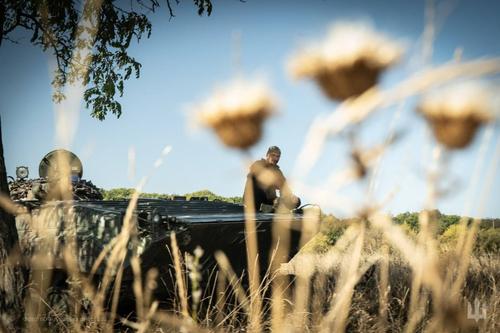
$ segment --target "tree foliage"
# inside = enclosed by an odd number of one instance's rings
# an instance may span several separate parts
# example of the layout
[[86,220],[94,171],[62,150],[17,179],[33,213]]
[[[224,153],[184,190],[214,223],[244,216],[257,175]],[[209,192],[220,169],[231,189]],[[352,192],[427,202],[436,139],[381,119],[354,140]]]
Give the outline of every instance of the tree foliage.
[[215,200],[228,202],[240,204],[243,204],[243,201],[242,197],[237,196],[229,197],[224,197],[216,194],[208,190],[199,190],[201,191],[197,191],[185,194],[186,198],[197,197],[207,197],[209,201],[213,201]]
[[[70,0],[1,0],[0,5],[0,46],[6,41],[18,43],[16,30],[26,30],[30,35],[30,43],[54,54],[57,66],[52,83],[55,88],[53,99],[59,103],[64,97],[64,87],[75,82],[82,82],[85,87],[84,100],[93,117],[103,121],[109,112],[119,117],[122,111],[121,104],[115,99],[124,93],[124,82],[133,76],[139,79],[141,64],[127,52],[133,39],[138,42],[143,36],[150,37],[153,28],[147,14],[154,13],[160,6],[159,0],[140,0],[127,2],[110,0],[86,0],[83,4]],[[199,15],[211,15],[212,5],[210,0],[193,0]],[[170,16],[175,16],[170,0],[165,0]],[[179,0],[175,0],[175,4],[179,4]]]
[[[224,197],[216,194],[208,190],[201,190],[181,195],[189,199],[195,197],[206,197],[210,201],[216,200],[234,203],[242,204],[242,197]],[[127,200],[131,198],[133,193],[134,193],[134,189],[130,188],[115,188],[108,190],[102,190],[104,200]],[[141,193],[139,198],[164,199],[171,199],[178,194],[147,193]]]
[[[451,226],[460,223],[461,217],[457,215],[450,215],[442,214],[439,210],[435,210],[430,212],[431,216],[435,217],[436,230],[437,234],[441,234]],[[420,213],[412,212],[414,213],[406,212],[394,216],[393,221],[397,224],[406,225],[414,231],[418,232],[420,227],[419,218]],[[474,220],[471,218],[467,218],[467,223],[470,223]]]
[[[316,240],[310,244],[309,250],[320,252],[326,252],[343,234],[349,225],[360,222],[360,218],[342,219],[338,219],[331,215],[324,215],[322,219],[321,231]],[[464,231],[461,223],[462,219],[465,219],[469,227],[475,219],[468,217],[461,217],[457,215],[449,215],[443,214],[437,210],[428,212],[436,219],[433,221],[434,229],[441,244],[448,246],[456,246],[460,233]],[[500,219],[481,219],[480,228],[477,233],[474,248],[475,251],[494,253],[498,253],[500,249]],[[401,226],[401,228],[412,238],[416,236],[420,229],[419,212],[404,212],[393,217],[393,222]]]

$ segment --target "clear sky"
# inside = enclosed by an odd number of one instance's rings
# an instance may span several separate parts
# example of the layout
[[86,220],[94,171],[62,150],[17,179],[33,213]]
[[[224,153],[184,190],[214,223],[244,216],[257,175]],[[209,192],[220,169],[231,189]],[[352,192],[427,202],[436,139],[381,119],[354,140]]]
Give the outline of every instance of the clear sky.
[[[281,168],[287,176],[291,176],[309,127],[314,119],[332,113],[337,105],[325,98],[312,81],[293,81],[286,72],[285,62],[304,43],[323,38],[331,24],[341,21],[363,20],[371,22],[376,29],[407,43],[407,52],[403,62],[383,77],[381,87],[389,87],[421,69],[421,37],[425,23],[425,1],[343,1],[315,0],[301,1],[215,1],[212,16],[198,17],[190,0],[174,7],[176,16],[169,21],[165,6],[152,16],[153,30],[152,37],[133,44],[130,51],[143,66],[140,79],[126,81],[124,97],[120,99],[123,111],[120,120],[111,115],[103,122],[91,118],[84,107],[79,112],[79,123],[71,148],[83,161],[84,178],[103,188],[134,187],[143,175],[149,174],[164,147],[171,144],[172,150],[161,167],[156,170],[144,188],[148,192],[181,194],[205,188],[224,196],[241,195],[246,173],[243,154],[223,147],[209,130],[190,128],[186,111],[189,106],[208,97],[214,87],[232,79],[238,71],[234,64],[235,47],[234,34],[240,34],[241,70],[246,77],[265,76],[280,102],[280,114],[266,123],[264,138],[250,151],[253,158],[262,158],[268,146],[277,145],[282,148]],[[50,55],[30,45],[28,36],[19,45],[6,42],[0,47],[0,106],[7,173],[14,176],[17,165],[29,166],[32,177],[38,177],[38,164],[44,155],[57,147],[55,136],[55,108],[51,100]],[[413,113],[414,100],[410,100],[400,109],[381,110],[360,127],[363,144],[370,145],[384,140],[392,123],[403,135],[382,160],[374,198],[382,200],[392,193],[384,207],[389,212],[417,211],[423,208],[427,193],[425,179],[431,155],[432,140],[423,120]],[[500,177],[496,169],[493,177],[486,177],[498,150],[499,127],[493,124],[488,131],[482,130],[467,151],[450,153],[443,184],[450,191],[436,205],[442,212],[487,217],[500,217]],[[450,60],[457,47],[463,48],[463,60],[500,55],[500,1],[437,1],[438,22],[431,64],[437,65]],[[345,135],[329,141],[321,158],[308,177],[299,180],[314,188],[320,186],[331,173],[339,172],[347,166],[348,141]],[[300,193],[304,203],[320,203],[325,210],[341,216],[351,215],[366,199],[363,194],[366,182],[323,195],[321,199]],[[132,146],[136,152],[136,170],[134,179],[128,176],[128,152]],[[476,181],[472,181],[483,138],[487,144]]]

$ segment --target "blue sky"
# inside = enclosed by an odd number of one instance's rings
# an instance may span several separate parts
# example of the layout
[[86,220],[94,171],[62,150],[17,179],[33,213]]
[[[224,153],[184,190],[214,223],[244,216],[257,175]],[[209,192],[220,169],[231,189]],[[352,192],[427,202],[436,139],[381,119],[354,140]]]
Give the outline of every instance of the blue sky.
[[[420,37],[424,28],[425,1],[248,1],[244,3],[237,1],[215,1],[211,17],[198,17],[190,0],[175,7],[176,17],[169,20],[163,7],[152,16],[153,30],[152,37],[133,44],[130,51],[143,66],[140,79],[131,79],[126,83],[124,97],[119,99],[124,112],[119,120],[111,115],[101,122],[90,117],[87,109],[80,110],[78,129],[70,149],[82,159],[85,177],[101,188],[134,187],[143,175],[149,174],[165,145],[172,145],[172,150],[161,167],[154,172],[144,189],[148,192],[183,193],[204,189],[226,196],[241,195],[245,178],[244,156],[240,153],[223,147],[208,130],[190,130],[186,113],[188,106],[205,99],[216,86],[233,79],[237,71],[234,65],[235,44],[233,34],[240,33],[241,70],[246,77],[265,76],[280,102],[280,114],[266,124],[264,137],[250,152],[254,159],[264,156],[267,146],[279,145],[283,152],[280,164],[285,175],[291,175],[309,127],[314,119],[334,111],[337,105],[324,97],[312,81],[292,81],[285,69],[286,60],[304,43],[324,37],[330,25],[339,21],[361,20],[370,21],[378,30],[407,43],[407,55],[402,63],[383,77],[381,87],[391,87],[404,78],[419,70]],[[6,42],[0,47],[0,106],[7,173],[13,176],[17,165],[28,165],[32,176],[38,176],[38,163],[46,153],[56,148],[54,106],[51,100],[50,56],[29,44],[29,37],[17,45]],[[426,192],[425,177],[431,155],[432,140],[424,122],[412,111],[415,101],[410,99],[401,110],[395,126],[397,130],[406,134],[388,151],[382,162],[375,197],[381,200],[391,193],[396,193],[383,208],[390,212],[418,211],[424,207]],[[437,65],[450,60],[457,46],[463,48],[463,60],[500,55],[500,3],[496,1],[437,1],[438,8],[451,8],[450,14],[443,18],[436,35],[432,64]],[[437,202],[437,208],[447,213],[500,217],[500,176],[486,177],[488,168],[492,163],[499,134],[498,126],[491,126],[489,143],[476,186],[471,187],[470,182],[476,163],[484,130],[479,133],[474,142],[466,151],[449,154],[448,172],[442,181],[452,184],[450,193]],[[347,166],[348,139],[341,135],[328,143],[320,160],[307,178],[301,180],[313,187],[321,185],[332,172],[338,172]],[[343,196],[353,203],[346,206],[334,197],[324,199],[325,210],[341,216],[350,215],[367,200],[363,193],[367,183],[360,183],[340,189],[335,195]],[[389,108],[368,119],[360,128],[362,143],[368,145],[383,141],[397,108]],[[131,146],[136,150],[136,177],[131,179],[128,172],[128,152]],[[304,196],[303,203],[315,203],[315,198]]]

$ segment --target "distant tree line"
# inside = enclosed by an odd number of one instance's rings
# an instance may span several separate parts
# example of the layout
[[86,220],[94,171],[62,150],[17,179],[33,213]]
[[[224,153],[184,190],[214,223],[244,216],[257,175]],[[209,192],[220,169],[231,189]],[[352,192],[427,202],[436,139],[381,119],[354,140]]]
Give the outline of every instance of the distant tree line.
[[[241,204],[243,203],[242,197],[237,196],[231,197],[226,197],[218,195],[206,189],[193,192],[180,195],[180,194],[151,193],[144,192],[140,194],[139,198],[162,199],[171,199],[176,196],[185,196],[188,200],[194,197],[206,197],[210,201],[221,201],[234,203]],[[108,190],[102,189],[101,190],[104,200],[125,200],[130,199],[135,190],[132,188],[116,188]]]
[[[459,223],[462,217],[458,215],[449,215],[443,214],[438,210],[434,210],[429,213],[434,214],[436,222],[437,232],[439,234],[441,234],[451,226]],[[411,213],[410,212],[406,212],[397,215],[393,217],[393,221],[397,224],[403,225],[402,224],[406,225],[415,232],[419,232],[419,213],[415,212]],[[500,228],[500,219],[489,218],[481,219],[480,227],[483,229],[486,228]],[[472,223],[474,219],[470,217],[466,217],[468,225]]]
[[[322,215],[321,231],[316,241],[310,245],[316,251],[323,252],[329,250],[343,234],[346,229],[353,223],[360,223],[360,218],[339,219],[332,215]],[[438,210],[434,210],[429,212],[433,222],[431,228],[442,245],[452,245],[456,243],[462,230],[461,222],[462,217],[458,215],[449,215],[443,214]],[[480,227],[476,235],[476,239],[474,251],[493,253],[500,253],[500,219],[488,218],[480,220]],[[392,217],[394,223],[400,225],[411,237],[415,237],[419,231],[420,227],[419,218],[420,212],[405,212]],[[469,226],[473,223],[474,219],[470,217],[465,217]]]

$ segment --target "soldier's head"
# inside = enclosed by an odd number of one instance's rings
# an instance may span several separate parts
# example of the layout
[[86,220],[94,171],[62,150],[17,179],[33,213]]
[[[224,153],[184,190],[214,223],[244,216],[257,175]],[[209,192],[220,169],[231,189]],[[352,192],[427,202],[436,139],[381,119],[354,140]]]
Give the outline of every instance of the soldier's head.
[[281,151],[279,147],[275,146],[270,146],[272,147],[269,147],[267,152],[266,155],[266,161],[271,164],[276,165],[277,165],[280,159],[281,155]]

